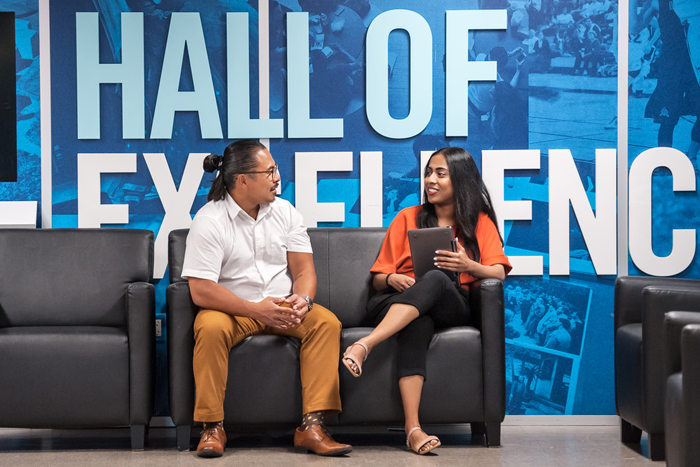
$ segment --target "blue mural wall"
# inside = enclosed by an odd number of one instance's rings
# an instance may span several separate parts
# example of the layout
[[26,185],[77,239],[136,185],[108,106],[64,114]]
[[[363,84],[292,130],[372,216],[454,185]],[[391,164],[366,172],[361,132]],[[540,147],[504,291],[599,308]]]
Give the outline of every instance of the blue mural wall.
[[[220,153],[233,138],[264,138],[281,169],[281,196],[297,205],[309,226],[387,226],[400,209],[420,203],[422,153],[449,145],[465,147],[474,155],[498,200],[507,255],[522,259],[505,284],[508,414],[614,414],[612,308],[618,234],[615,216],[615,150],[617,146],[618,4],[614,1],[567,0],[319,1],[76,0],[50,3],[52,228],[110,226],[152,229],[156,234],[157,316],[163,320],[166,235],[172,229],[185,227],[204,202],[213,177],[201,171],[201,158],[207,153]],[[698,277],[695,236],[674,239],[673,229],[697,229],[696,189],[673,192],[673,177],[693,163],[699,137],[691,137],[698,112],[680,103],[695,102],[699,41],[695,27],[700,7],[682,2],[678,15],[661,2],[631,2],[629,48],[629,160],[631,177],[630,206],[630,273]],[[20,183],[0,185],[0,200],[40,199],[39,157],[37,3],[2,1],[0,10],[17,11],[19,160]],[[643,222],[644,171],[666,161],[674,168],[657,168],[649,176],[653,198],[648,225]],[[269,39],[268,63],[260,64],[259,36]],[[160,414],[167,413],[162,376]],[[679,153],[656,153],[660,146],[674,147]],[[270,107],[259,108],[260,88]],[[663,261],[675,251],[677,257],[669,267]],[[649,232],[650,238],[635,236],[632,232]]]
[[40,201],[41,186],[40,175],[40,122],[39,113],[40,107],[39,84],[39,34],[38,1],[1,1],[0,11],[15,12],[15,60],[16,82],[17,146],[17,182],[0,182],[0,200],[27,201]]
[[[700,122],[697,117],[700,113],[700,60],[700,6],[697,2],[660,0],[656,2],[638,2],[633,0],[630,5],[629,70],[629,166],[644,164],[643,158],[655,150],[668,166],[654,169],[652,176],[651,199],[651,234],[654,253],[660,257],[668,257],[696,247],[696,230],[700,221],[700,213],[697,208],[699,199],[695,184],[698,173],[697,155],[700,145]],[[631,237],[630,274],[649,274],[655,262],[642,252],[636,254]],[[692,254],[687,253],[683,262],[668,272],[679,277],[700,278],[700,266]],[[672,238],[680,233],[687,236],[682,240]],[[631,191],[630,196],[630,209],[634,206]]]

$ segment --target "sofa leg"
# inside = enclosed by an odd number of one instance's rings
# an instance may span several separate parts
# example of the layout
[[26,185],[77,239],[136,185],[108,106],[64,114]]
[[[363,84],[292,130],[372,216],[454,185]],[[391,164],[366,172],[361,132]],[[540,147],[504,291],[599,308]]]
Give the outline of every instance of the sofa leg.
[[620,424],[621,442],[627,444],[639,444],[641,439],[642,430],[633,425],[620,417]]
[[649,459],[652,461],[661,461],[665,460],[665,435],[662,433],[653,434],[649,433],[648,436],[648,443]]
[[145,425],[131,425],[130,428],[131,442],[131,446],[132,450],[136,451],[140,451],[144,450],[145,445],[146,427]]
[[486,427],[485,444],[488,447],[499,447],[501,443],[500,439],[501,437],[501,422],[486,422],[485,425]]
[[176,431],[177,447],[179,451],[186,451],[190,450],[191,425],[176,425]]
[[486,427],[485,423],[481,422],[473,422],[469,425],[471,425],[471,445],[480,445],[487,446],[486,441]]

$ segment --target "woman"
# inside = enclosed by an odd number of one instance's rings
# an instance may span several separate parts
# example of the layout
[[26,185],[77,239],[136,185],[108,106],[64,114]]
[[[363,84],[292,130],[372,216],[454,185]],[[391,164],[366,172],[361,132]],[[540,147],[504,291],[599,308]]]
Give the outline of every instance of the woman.
[[658,71],[657,84],[647,103],[645,110],[645,118],[654,118],[654,122],[660,124],[657,136],[657,146],[662,147],[673,147],[674,131],[681,117],[687,115],[695,116],[696,118],[690,133],[690,144],[687,154],[694,164],[700,147],[700,87],[695,75],[686,39],[686,26],[675,12],[672,0],[653,0],[649,8],[651,12],[658,11],[658,24],[660,33],[661,51],[656,62]]
[[[398,333],[398,364],[399,386],[403,404],[408,447],[418,454],[425,454],[441,444],[437,437],[428,435],[421,430],[418,415],[421,393],[426,374],[427,349],[435,328],[467,325],[469,312],[467,294],[468,284],[478,279],[493,278],[503,280],[512,268],[503,252],[502,243],[490,197],[471,155],[462,148],[449,147],[438,150],[430,156],[425,173],[424,205],[401,210],[389,227],[378,257],[371,270],[374,288],[379,292],[368,302],[368,314],[377,326],[372,333],[348,347],[343,357],[343,363],[354,376],[359,377],[362,372],[362,364],[377,344]],[[439,250],[435,259],[439,269],[460,272],[461,288],[456,287],[449,277],[440,270],[431,271],[415,281],[407,233],[411,229],[451,225],[459,243],[457,252]]]

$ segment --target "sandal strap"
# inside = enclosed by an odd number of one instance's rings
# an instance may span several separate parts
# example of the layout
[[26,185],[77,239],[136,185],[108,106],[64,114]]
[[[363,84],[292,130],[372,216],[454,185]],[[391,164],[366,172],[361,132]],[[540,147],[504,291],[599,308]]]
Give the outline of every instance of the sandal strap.
[[411,436],[414,432],[419,430],[422,431],[422,428],[419,426],[415,426],[417,427],[413,427],[408,433],[407,436],[407,440],[410,439]]
[[367,358],[369,354],[369,349],[367,345],[359,341],[357,341],[350,345],[350,347],[351,347],[355,345],[358,345],[364,348],[365,352],[365,355],[363,360],[364,362]]

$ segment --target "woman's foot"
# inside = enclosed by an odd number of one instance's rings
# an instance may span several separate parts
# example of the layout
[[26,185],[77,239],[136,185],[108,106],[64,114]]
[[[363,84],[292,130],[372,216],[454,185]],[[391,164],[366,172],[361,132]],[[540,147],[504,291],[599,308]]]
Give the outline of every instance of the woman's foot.
[[407,446],[414,452],[420,455],[426,454],[442,444],[436,436],[428,436],[421,428],[417,426],[409,430],[407,436]]
[[342,361],[354,377],[359,377],[362,373],[362,364],[367,358],[370,352],[370,350],[367,345],[362,342],[358,341],[349,346],[346,350],[343,356]]

